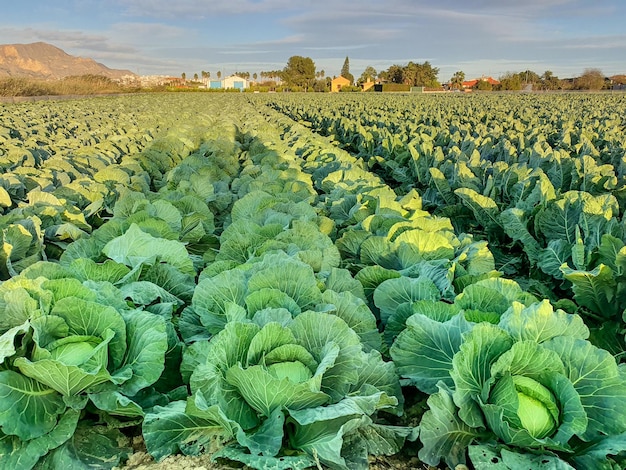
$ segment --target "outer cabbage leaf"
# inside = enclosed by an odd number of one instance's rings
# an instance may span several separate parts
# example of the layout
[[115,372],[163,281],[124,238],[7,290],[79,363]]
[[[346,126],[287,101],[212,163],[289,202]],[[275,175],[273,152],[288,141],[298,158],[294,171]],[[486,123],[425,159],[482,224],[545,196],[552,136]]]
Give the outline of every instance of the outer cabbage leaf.
[[326,290],[322,296],[321,301],[332,306],[330,310],[325,311],[333,313],[344,320],[359,336],[366,350],[374,349],[381,350],[381,336],[378,330],[375,317],[364,301],[349,292],[338,293],[331,290]]
[[453,395],[455,404],[459,407],[458,414],[463,421],[472,427],[476,428],[484,426],[484,417],[479,407],[478,398],[482,395],[486,383],[490,381],[492,364],[506,351],[510,349],[514,341],[505,331],[493,325],[486,323],[476,325],[465,337],[465,340],[452,360],[453,367],[449,372],[454,382],[454,388]]
[[316,465],[316,461],[306,454],[282,456],[278,457],[252,454],[242,447],[231,445],[218,450],[212,457],[214,461],[222,458],[240,462],[249,467],[258,470],[303,470]]
[[517,302],[513,302],[512,306],[501,317],[500,326],[518,341],[530,340],[541,343],[557,336],[566,336],[586,340],[589,336],[589,330],[580,316],[568,314],[561,310],[555,311],[548,300],[543,300],[542,302],[533,304],[527,307]]
[[120,368],[114,374],[124,376],[128,370],[132,371],[131,377],[120,386],[120,391],[129,396],[133,396],[142,389],[154,384],[163,373],[165,361],[165,355],[168,349],[168,340],[166,330],[166,322],[162,317],[145,311],[134,310],[124,314],[127,331],[127,350]]
[[427,300],[436,301],[441,298],[441,293],[434,283],[429,279],[424,277],[416,278],[401,277],[396,279],[389,279],[381,283],[376,289],[373,297],[375,305],[380,309],[381,322],[386,323],[388,319],[400,305],[406,302],[411,303],[418,300]]
[[565,375],[570,380],[579,396],[589,421],[586,430],[580,437],[586,441],[593,441],[600,440],[608,435],[612,436],[626,432],[626,370],[618,366],[613,356],[605,350],[597,348],[587,341],[566,337],[556,337],[545,343],[546,348],[556,353],[565,366]]
[[561,266],[561,270],[565,278],[573,283],[574,299],[581,305],[588,308],[593,312],[607,318],[614,318],[620,311],[620,302],[615,299],[616,287],[616,282],[613,271],[606,265],[600,264],[591,271],[586,271],[574,270],[565,265]]
[[418,313],[439,322],[446,322],[456,315],[460,310],[456,305],[443,302],[434,302],[430,300],[419,300],[412,303],[408,303],[401,304],[389,318],[384,330],[384,337],[387,344],[391,346],[396,338],[406,327],[407,320],[413,315]]
[[28,440],[40,437],[53,430],[58,423],[59,416],[65,411],[66,407],[60,394],[54,390],[30,378],[10,370],[0,371],[0,425],[4,433],[18,436],[21,440]]
[[287,294],[299,305],[302,310],[312,309],[322,296],[312,268],[308,265],[282,254],[274,255],[269,254],[263,257],[262,261],[255,266],[248,282],[248,289],[250,293],[267,288],[277,289]]
[[[290,443],[293,448],[303,450],[312,456],[317,455],[321,462],[336,468],[348,468],[343,452],[345,436],[362,428],[368,427],[373,424],[369,416],[373,414],[376,410],[394,406],[397,402],[383,393],[379,392],[373,395],[354,397],[349,397],[335,404],[326,406],[290,412],[291,418],[297,423],[295,431],[290,439]],[[400,439],[409,434],[407,429],[397,428]]]
[[181,242],[174,240],[168,240],[154,237],[141,230],[136,224],[131,224],[125,234],[110,241],[103,247],[102,252],[115,261],[129,266],[134,267],[142,263],[154,264],[157,259],[170,263],[182,272],[186,274],[195,275],[195,270],[191,259],[185,247]]
[[75,432],[80,415],[79,411],[68,409],[55,426],[50,432],[40,437],[27,441],[23,441],[14,436],[0,435],[0,458],[2,465],[13,470],[30,470],[36,465],[40,458],[52,450],[58,447],[68,440]]
[[488,446],[484,445],[471,445],[468,450],[470,459],[476,470],[514,470],[524,468],[540,470],[576,470],[572,466],[555,456],[547,455],[538,455],[527,453],[522,454],[510,451],[504,448],[499,451]]
[[425,412],[420,423],[420,440],[423,445],[418,455],[423,462],[435,466],[439,465],[441,459],[445,459],[446,464],[451,468],[455,468],[459,464],[466,463],[465,452],[467,447],[475,440],[486,437],[486,433],[482,432],[477,428],[470,427],[457,416],[457,409],[452,398],[452,392],[444,385],[440,383],[438,392],[429,396],[427,403],[430,409]]
[[337,355],[331,367],[323,372],[322,385],[322,391],[330,395],[334,402],[342,398],[349,392],[351,386],[357,382],[360,368],[364,365],[365,358],[359,337],[341,318],[331,315],[313,312],[304,312],[296,317],[289,327],[293,333],[297,343],[303,345],[313,356],[321,367],[323,367],[326,354],[330,351],[328,347],[337,349]]
[[453,381],[450,375],[454,356],[459,350],[463,341],[463,334],[471,330],[471,324],[460,314],[445,322],[439,322],[418,313],[408,318],[406,329],[399,334],[391,348],[390,353],[401,377],[410,379],[412,384],[425,393],[435,393],[439,382],[452,386]]
[[17,336],[24,334],[28,332],[30,328],[30,322],[26,321],[24,324],[16,326],[6,331],[4,334],[0,335],[0,365],[8,358],[14,355],[17,351],[15,345],[15,341]]
[[171,454],[181,451],[188,455],[197,455],[203,451],[210,450],[221,441],[229,440],[236,434],[237,424],[225,416],[217,405],[201,411],[194,406],[190,406],[190,412],[186,412],[187,404],[183,401],[175,401],[164,407],[157,406],[150,412],[146,414],[142,428],[144,438],[148,452],[158,461]]
[[75,396],[99,384],[110,381],[111,377],[109,373],[105,368],[97,369],[93,371],[86,371],[79,366],[71,365],[66,365],[58,361],[50,359],[43,359],[38,361],[32,362],[25,358],[21,357],[15,360],[15,365],[23,374],[36,380],[46,385],[67,397]]
[[245,298],[248,292],[247,285],[247,277],[245,272],[236,269],[223,272],[212,277],[206,278],[199,283],[193,295],[192,305],[195,312],[199,317],[202,323],[212,333],[216,333],[222,330],[227,322],[227,307],[231,304],[239,305],[243,306]]
[[41,470],[52,470],[62,468],[87,468],[112,469],[118,465],[132,453],[132,448],[123,444],[126,438],[119,430],[102,426],[94,426],[87,423],[78,426],[73,436],[67,441],[44,458],[40,465]]

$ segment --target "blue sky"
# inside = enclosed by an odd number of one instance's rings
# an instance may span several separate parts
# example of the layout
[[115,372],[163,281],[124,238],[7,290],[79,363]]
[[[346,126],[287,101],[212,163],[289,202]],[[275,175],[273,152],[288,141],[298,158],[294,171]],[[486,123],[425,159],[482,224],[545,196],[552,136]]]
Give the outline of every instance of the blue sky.
[[541,74],[548,69],[561,78],[579,75],[587,68],[598,68],[608,75],[626,73],[626,1],[620,0],[343,0],[20,0],[3,3],[0,19],[0,44],[47,41],[74,55],[92,58],[110,67],[127,69],[140,74],[192,75],[203,70],[227,74],[237,71],[255,72],[282,69],[291,55],[311,56],[319,70],[331,76],[338,75],[346,55],[350,60],[351,71],[357,78],[368,64],[381,71],[393,64],[428,61],[440,69],[439,80],[446,81],[459,69],[469,78],[490,75],[496,78],[508,72],[531,70]]

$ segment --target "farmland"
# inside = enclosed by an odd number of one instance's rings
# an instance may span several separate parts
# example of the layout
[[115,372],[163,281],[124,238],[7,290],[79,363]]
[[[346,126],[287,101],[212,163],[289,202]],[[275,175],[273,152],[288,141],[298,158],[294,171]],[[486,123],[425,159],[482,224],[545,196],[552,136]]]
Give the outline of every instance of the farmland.
[[623,94],[521,95],[334,95],[294,94],[250,95],[154,94],[0,106],[0,230],[0,469],[112,468],[125,462],[138,435],[155,461],[173,454],[211,454],[219,463],[239,462],[253,468],[366,468],[373,457],[401,454],[444,469],[464,463],[477,469],[556,468],[622,469],[626,460],[626,369],[624,365],[626,306],[626,98]]

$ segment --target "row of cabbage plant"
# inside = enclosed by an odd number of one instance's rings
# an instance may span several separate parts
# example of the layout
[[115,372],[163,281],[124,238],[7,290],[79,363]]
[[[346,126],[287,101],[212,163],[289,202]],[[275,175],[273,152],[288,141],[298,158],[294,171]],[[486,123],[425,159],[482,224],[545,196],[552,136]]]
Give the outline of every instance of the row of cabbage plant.
[[[183,346],[177,327],[180,313],[192,300],[198,272],[214,259],[219,242],[214,232],[229,214],[233,198],[223,193],[239,170],[240,144],[236,126],[226,114],[215,123],[220,103],[203,103],[211,109],[196,108],[198,123],[169,129],[142,152],[123,155],[106,169],[115,176],[108,214],[89,234],[85,231],[64,246],[57,257],[16,258],[21,270],[0,284],[0,459],[3,468],[113,468],[132,452],[131,442],[149,410],[188,395],[180,370]],[[39,188],[40,192],[52,198],[68,188],[61,184]],[[17,206],[1,217],[10,218],[21,210]],[[48,239],[41,240],[43,251],[49,254]],[[98,198],[99,182],[92,181],[94,192]],[[52,208],[37,207],[48,214]],[[67,156],[69,166],[75,160]]]
[[[590,332],[580,316],[565,312],[523,290],[514,280],[502,278],[503,273],[494,270],[494,259],[485,242],[476,241],[468,234],[455,235],[450,220],[423,212],[420,199],[413,191],[400,197],[384,186],[356,189],[349,176],[345,184],[334,175],[335,189],[340,198],[328,200],[328,213],[339,215],[336,244],[345,260],[362,283],[390,349],[390,354],[404,382],[429,395],[428,410],[420,421],[421,460],[434,466],[443,460],[451,467],[470,460],[476,468],[618,468],[623,460],[626,427],[622,410],[626,399],[625,370],[610,353],[589,342]],[[331,144],[324,137],[312,136],[304,127],[269,112],[300,143],[303,155],[313,155]],[[336,162],[325,160],[325,164],[338,163],[342,176],[346,174],[344,161],[359,167],[353,157],[335,149]],[[330,179],[321,179],[319,187]]]
[[478,239],[488,240],[498,269],[538,296],[550,299],[568,312],[581,314],[590,328],[594,342],[623,359],[625,350],[626,280],[622,264],[626,251],[626,233],[623,216],[625,208],[624,114],[625,104],[624,95],[537,95],[507,96],[505,101],[496,96],[305,97],[298,101],[286,97],[256,98],[311,127],[361,159],[400,194],[419,191],[425,209],[434,214],[450,218],[456,233],[472,233]]
[[[111,466],[131,450],[117,444],[140,429],[150,453],[158,459],[175,452],[197,455],[207,452],[257,468],[304,468],[323,464],[331,468],[368,468],[368,456],[397,453],[405,441],[429,465],[467,463],[515,468],[549,464],[610,468],[624,448],[625,373],[610,355],[587,342],[588,331],[578,316],[552,308],[495,270],[494,258],[485,242],[454,232],[449,219],[428,215],[417,192],[399,196],[355,158],[300,125],[267,110],[266,120],[238,97],[222,97],[216,133],[170,171],[156,171],[146,192],[125,191],[112,209],[113,217],[92,233],[67,246],[58,263],[39,262],[2,284],[2,311],[13,321],[5,335],[4,379],[22,381],[1,386],[4,407],[36,405],[1,423],[3,435],[0,459],[22,469],[39,463],[53,468],[88,462]],[[404,396],[417,389],[428,397],[428,410],[416,425],[403,416]],[[88,432],[97,424],[106,440]],[[38,436],[24,434],[35,423]]]

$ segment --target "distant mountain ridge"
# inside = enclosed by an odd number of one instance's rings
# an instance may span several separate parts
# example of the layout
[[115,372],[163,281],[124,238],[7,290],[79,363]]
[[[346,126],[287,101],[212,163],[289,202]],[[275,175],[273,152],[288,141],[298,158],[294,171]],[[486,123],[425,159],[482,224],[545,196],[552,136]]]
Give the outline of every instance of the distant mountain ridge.
[[84,58],[70,55],[61,49],[45,42],[37,42],[28,44],[10,44],[0,45],[0,76],[23,77],[50,79],[59,79],[64,77],[90,74],[101,75],[114,79],[118,79],[126,75],[135,75],[132,71],[126,70],[112,69],[90,58]]

